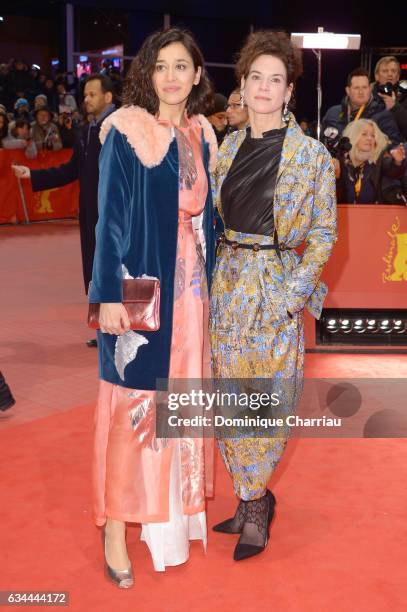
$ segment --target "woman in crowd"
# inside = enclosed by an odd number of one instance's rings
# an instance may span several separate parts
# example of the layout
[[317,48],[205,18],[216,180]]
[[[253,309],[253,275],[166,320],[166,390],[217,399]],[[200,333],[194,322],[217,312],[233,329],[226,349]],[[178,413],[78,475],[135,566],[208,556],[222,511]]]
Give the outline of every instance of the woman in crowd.
[[389,140],[374,121],[366,119],[359,119],[348,124],[343,133],[343,137],[349,138],[352,147],[349,153],[334,161],[337,181],[337,194],[338,202],[363,204],[364,203],[387,203],[392,204],[400,202],[401,183],[400,182],[406,169],[405,154],[405,145],[401,144],[395,148],[388,150]]
[[[201,53],[191,34],[177,28],[155,32],[147,38],[131,66],[123,94],[123,107],[109,116],[101,127],[102,149],[100,159],[99,215],[90,303],[100,303],[99,359],[101,380],[95,419],[94,491],[96,525],[104,525],[105,554],[109,577],[120,587],[131,587],[134,579],[125,541],[126,522],[142,522],[142,536],[151,552],[155,569],[162,572],[166,565],[176,565],[188,559],[189,538],[206,540],[205,495],[211,494],[210,461],[205,463],[205,446],[202,438],[164,440],[155,437],[155,400],[156,378],[200,378],[210,375],[208,320],[208,288],[214,257],[213,204],[208,182],[209,150],[212,170],[216,161],[216,137],[203,115],[213,96]],[[122,278],[143,276],[159,278],[161,286],[160,329],[155,332],[129,332],[129,319],[122,301]]]
[[28,120],[19,118],[15,121],[9,132],[9,135],[3,141],[3,147],[6,149],[24,149],[26,157],[30,159],[33,159],[37,157],[37,147],[32,137],[30,124]]
[[[250,36],[239,55],[236,70],[241,86],[242,105],[247,104],[250,128],[229,134],[222,143],[214,176],[215,203],[223,219],[225,230],[220,242],[212,285],[210,326],[214,377],[222,379],[249,379],[255,388],[254,378],[270,379],[270,386],[281,380],[285,404],[280,408],[283,414],[293,410],[302,388],[304,351],[303,314],[305,306],[318,319],[327,290],[319,278],[336,239],[336,214],[335,179],[331,157],[322,144],[305,135],[288,109],[296,80],[302,70],[300,51],[292,45],[288,36],[283,32],[259,31]],[[239,501],[235,516],[215,526],[215,531],[240,534],[233,558],[239,560],[258,554],[267,544],[269,527],[274,513],[275,499],[267,484],[286,446],[287,432],[285,428],[275,437],[255,437],[248,431],[237,431],[233,437],[222,436],[219,440],[219,446]],[[301,257],[294,249],[304,242],[306,247]]]

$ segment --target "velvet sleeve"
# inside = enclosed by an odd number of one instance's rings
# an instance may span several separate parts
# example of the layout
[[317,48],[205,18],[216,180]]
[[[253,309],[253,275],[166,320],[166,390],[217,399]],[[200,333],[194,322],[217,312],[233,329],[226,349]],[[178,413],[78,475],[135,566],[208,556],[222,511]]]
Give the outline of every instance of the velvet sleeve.
[[76,146],[69,161],[56,167],[52,167],[45,169],[35,169],[31,170],[31,184],[33,192],[64,186],[78,179],[79,175],[78,169],[79,167],[79,160],[78,147]]
[[91,285],[89,293],[89,303],[107,303],[122,302],[122,262],[124,246],[128,239],[130,211],[133,196],[131,191],[134,156],[124,135],[112,127],[109,132],[100,153],[99,164],[98,210],[99,216],[96,228],[96,244]]

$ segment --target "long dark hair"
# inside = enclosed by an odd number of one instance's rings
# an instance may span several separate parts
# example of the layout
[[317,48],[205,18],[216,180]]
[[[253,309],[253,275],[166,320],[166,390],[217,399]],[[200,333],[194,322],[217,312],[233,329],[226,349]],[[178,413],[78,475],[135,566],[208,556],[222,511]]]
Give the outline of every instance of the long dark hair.
[[185,29],[175,27],[162,29],[153,33],[147,37],[137,55],[133,60],[127,74],[121,99],[123,105],[136,105],[144,108],[153,115],[159,111],[159,100],[152,83],[152,76],[155,69],[157,58],[160,50],[172,43],[179,42],[186,48],[192,59],[196,71],[201,66],[201,77],[198,85],[194,85],[188,98],[186,108],[188,116],[200,113],[205,113],[210,107],[213,101],[213,92],[211,83],[205,69],[203,55],[191,32]]

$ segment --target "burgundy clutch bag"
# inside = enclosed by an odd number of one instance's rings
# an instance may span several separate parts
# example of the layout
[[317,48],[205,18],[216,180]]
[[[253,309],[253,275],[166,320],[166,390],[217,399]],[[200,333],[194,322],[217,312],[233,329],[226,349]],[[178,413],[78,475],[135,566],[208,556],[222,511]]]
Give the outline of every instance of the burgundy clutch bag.
[[[157,331],[160,327],[160,282],[156,279],[135,278],[137,279],[123,279],[123,303],[129,316],[132,330],[147,331]],[[88,317],[88,327],[95,329],[100,329],[99,318],[100,304],[89,304]]]

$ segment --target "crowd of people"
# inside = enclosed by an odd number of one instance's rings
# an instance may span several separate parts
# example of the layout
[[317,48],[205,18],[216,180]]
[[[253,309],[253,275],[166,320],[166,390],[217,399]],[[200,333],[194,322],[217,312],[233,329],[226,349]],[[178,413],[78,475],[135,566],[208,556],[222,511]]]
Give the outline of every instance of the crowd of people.
[[[94,120],[93,114],[88,111],[84,102],[84,86],[87,75],[79,79],[72,73],[58,73],[53,77],[34,67],[30,69],[26,62],[19,59],[0,64],[0,148],[13,149],[25,149],[27,158],[35,158],[40,150],[56,151],[62,148],[73,148],[81,130]],[[117,100],[120,96],[121,78],[117,72],[110,70],[109,77],[112,82]]]
[[[188,434],[184,422],[177,438],[160,429],[157,381],[198,381],[214,377],[248,399],[263,386],[255,381],[270,381],[269,390],[278,390],[278,413],[269,409],[268,416],[280,415],[284,424],[271,423],[267,435],[257,427],[236,425],[216,432],[217,441],[238,502],[234,516],[212,526],[215,532],[237,536],[232,559],[239,562],[262,553],[268,544],[277,499],[267,486],[285,450],[290,433],[286,417],[295,411],[303,389],[305,341],[304,336],[304,310],[319,320],[328,289],[320,276],[337,239],[337,192],[342,188],[347,202],[402,201],[405,170],[404,98],[395,72],[390,94],[370,86],[368,74],[359,69],[350,73],[343,105],[329,109],[324,119],[324,145],[304,132],[313,128],[297,121],[290,107],[303,69],[301,53],[285,32],[266,30],[251,33],[237,56],[236,76],[239,87],[226,96],[213,93],[201,50],[190,32],[174,27],[150,33],[133,61],[122,91],[121,109],[110,79],[105,75],[91,75],[84,84],[84,128],[69,161],[61,166],[38,170],[13,164],[17,178],[30,180],[34,191],[60,186],[80,179],[80,225],[85,287],[96,322],[100,385],[94,421],[93,478],[93,520],[101,528],[106,576],[120,589],[134,586],[134,574],[126,543],[127,523],[140,523],[156,572],[188,561],[190,539],[207,543],[206,498],[213,495],[214,479],[213,435]],[[35,147],[60,147],[63,142],[56,115],[65,114],[69,97],[71,117],[82,104],[65,82],[56,84],[57,107],[52,108],[47,93],[16,89],[11,100],[13,128],[21,118]],[[160,316],[153,327],[138,314],[132,322],[124,304],[127,287],[134,291],[132,301],[143,300]],[[222,229],[215,249],[214,208],[219,213]],[[239,404],[233,416],[250,415]],[[154,295],[145,293],[152,280],[156,289]],[[41,94],[48,103],[37,106]],[[296,250],[305,244],[301,257]]]
[[[336,171],[338,202],[358,204],[376,202],[395,204],[407,204],[407,167],[406,163],[407,119],[407,81],[400,81],[400,64],[394,56],[385,56],[378,61],[374,72],[375,80],[371,84],[368,71],[358,67],[348,75],[344,98],[341,103],[328,109],[322,121],[323,142],[333,157]],[[62,148],[73,148],[79,132],[95,119],[84,104],[84,82],[71,73],[60,73],[52,77],[35,68],[30,68],[23,60],[14,60],[0,64],[0,148],[25,150],[27,158],[35,158],[41,149],[56,151]],[[246,105],[241,103],[240,89],[236,88],[226,97],[220,93],[215,94],[214,104],[206,116],[214,128],[219,146],[229,132],[248,128],[248,114]],[[122,87],[122,78],[118,71],[108,71],[113,84],[115,106],[120,106],[120,94]],[[307,135],[316,137],[316,124],[300,118],[299,125]]]

